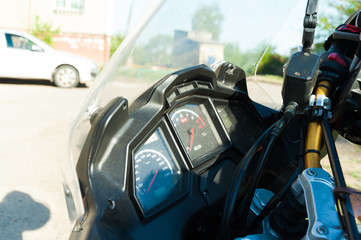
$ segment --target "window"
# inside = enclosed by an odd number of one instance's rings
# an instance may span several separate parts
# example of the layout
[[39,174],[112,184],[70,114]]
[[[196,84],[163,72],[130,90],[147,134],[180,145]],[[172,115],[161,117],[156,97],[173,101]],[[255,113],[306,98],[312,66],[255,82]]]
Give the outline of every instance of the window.
[[79,12],[83,11],[84,7],[84,0],[55,0],[55,10],[58,11],[68,11]]
[[33,51],[42,51],[42,49],[40,47],[30,40],[24,37],[17,35],[6,33],[5,33],[7,45],[8,48],[15,48],[28,50]]

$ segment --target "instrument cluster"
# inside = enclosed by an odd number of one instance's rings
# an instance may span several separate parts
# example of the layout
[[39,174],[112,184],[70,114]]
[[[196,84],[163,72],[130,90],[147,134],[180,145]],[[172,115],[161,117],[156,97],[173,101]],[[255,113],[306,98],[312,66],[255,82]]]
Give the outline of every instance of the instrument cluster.
[[189,172],[198,167],[228,147],[230,143],[230,139],[215,106],[210,98],[202,97],[194,97],[178,103],[170,109],[159,125],[143,140],[133,153],[133,174],[135,181],[135,195],[145,218],[162,209],[165,205],[170,204],[183,196],[187,193]]
[[[115,226],[120,226],[118,238],[129,237],[136,239],[152,238],[161,239],[187,239],[205,227],[213,229],[213,224],[218,224],[223,204],[235,170],[248,150],[261,135],[266,123],[275,113],[256,104],[248,97],[244,75],[237,75],[237,87],[223,84],[223,72],[214,71],[203,64],[175,72],[161,79],[129,104],[127,99],[120,97],[114,99],[92,117],[92,125],[79,158],[76,169],[84,198],[87,214],[83,224],[91,224],[95,227],[88,230],[100,229],[106,221]],[[161,231],[158,226],[164,226]]]

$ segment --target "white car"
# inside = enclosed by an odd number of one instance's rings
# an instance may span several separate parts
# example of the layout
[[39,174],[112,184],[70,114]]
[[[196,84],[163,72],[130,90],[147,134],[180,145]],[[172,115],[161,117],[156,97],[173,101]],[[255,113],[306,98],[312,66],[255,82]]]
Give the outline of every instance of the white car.
[[44,42],[33,36],[22,32],[10,30],[0,30],[0,78],[7,78],[32,79],[47,79],[53,82],[56,86],[68,88],[75,87],[80,83],[87,83],[94,80],[98,72],[98,69],[94,61],[84,57],[56,50]]

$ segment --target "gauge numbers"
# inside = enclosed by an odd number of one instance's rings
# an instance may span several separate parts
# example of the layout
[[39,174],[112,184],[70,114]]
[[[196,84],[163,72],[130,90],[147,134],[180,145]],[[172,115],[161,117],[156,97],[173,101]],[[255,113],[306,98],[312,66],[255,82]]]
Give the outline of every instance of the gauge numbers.
[[173,175],[173,170],[170,164],[168,159],[163,156],[162,154],[157,151],[149,149],[147,149],[137,153],[135,157],[135,166],[136,188],[139,193],[148,195],[147,194],[151,193],[158,198],[165,194],[167,189],[163,184],[167,179]]
[[182,131],[182,135],[186,135],[182,138],[186,141],[184,141],[187,152],[190,153],[193,151],[197,151],[201,149],[202,145],[201,144],[197,142],[197,145],[195,145],[195,135],[199,135],[200,134],[204,137],[206,137],[208,133],[206,131],[202,131],[203,128],[205,128],[205,123],[203,119],[196,113],[193,111],[186,109],[182,109],[177,111],[173,114],[173,115],[171,119],[176,127],[178,126],[178,130],[182,125],[182,128],[186,131]]
[[135,189],[136,196],[144,212],[146,212],[163,202],[166,201],[182,189],[182,173],[179,166],[170,152],[168,145],[165,141],[160,129],[157,129],[145,142],[134,155],[134,167]]
[[175,109],[170,115],[171,120],[191,160],[193,161],[207,154],[212,152],[223,144],[209,116],[204,104],[191,104],[189,103]]

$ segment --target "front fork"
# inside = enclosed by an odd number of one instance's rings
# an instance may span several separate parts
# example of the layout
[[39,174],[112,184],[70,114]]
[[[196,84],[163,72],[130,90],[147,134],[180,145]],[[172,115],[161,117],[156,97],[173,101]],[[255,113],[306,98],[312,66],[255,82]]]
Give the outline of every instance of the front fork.
[[[322,140],[322,135],[324,140],[328,154],[331,167],[335,181],[336,187],[346,188],[346,183],[343,175],[341,166],[330,127],[328,121],[331,117],[331,103],[329,98],[331,86],[330,82],[326,81],[320,81],[316,87],[315,101],[310,100],[310,104],[313,109],[313,114],[317,116],[317,120],[309,123],[306,139],[305,148],[305,165],[306,171],[312,168],[321,169],[320,160],[320,152]],[[355,239],[358,234],[358,230],[354,220],[353,214],[347,214],[352,208],[350,199],[348,195],[343,195],[344,200],[339,202],[339,204],[343,214],[344,227],[347,233],[350,233],[349,239]],[[331,198],[333,198],[332,189],[324,194],[329,194]],[[336,212],[335,203],[333,200],[332,212]],[[310,214],[309,205],[306,205],[309,214]],[[309,228],[312,227],[309,223]]]
[[[305,144],[305,168],[321,168],[320,161],[320,155],[322,139],[322,129],[320,121],[313,121],[309,123],[307,133]],[[330,103],[328,98],[330,93],[331,84],[327,81],[321,81],[316,87],[315,98],[310,101],[310,105],[312,105],[314,114],[317,115],[323,114],[322,112],[325,110],[329,110]]]
[[[292,185],[290,193],[291,197],[287,199],[286,204],[277,206],[281,211],[274,211],[263,220],[263,233],[259,234],[249,235],[243,238],[238,238],[238,240],[265,239],[284,239],[288,236],[281,235],[275,230],[286,223],[290,223],[295,213],[294,212],[300,205],[305,207],[307,211],[308,225],[304,239],[344,239],[343,233],[336,209],[333,194],[333,190],[335,186],[346,186],[339,161],[331,131],[327,121],[331,118],[331,102],[329,98],[333,86],[330,81],[324,80],[320,80],[315,87],[314,95],[311,96],[310,103],[310,109],[315,120],[309,123],[305,143],[305,153],[304,157],[305,165],[305,169],[298,177]],[[334,178],[328,173],[322,169],[320,165],[322,140],[323,138],[327,149],[333,173]],[[340,203],[343,212],[350,208],[350,201],[346,199],[344,203]],[[255,195],[254,200],[262,202],[266,206],[268,201],[264,201],[264,199],[258,199]],[[349,222],[351,227],[347,232],[355,231],[352,226],[351,219],[344,219]],[[262,195],[270,195],[268,193]],[[280,232],[285,231],[281,229]]]

